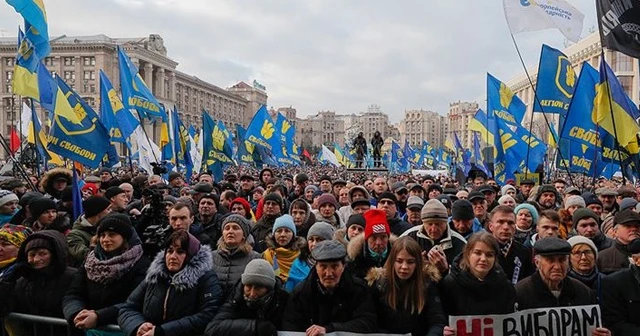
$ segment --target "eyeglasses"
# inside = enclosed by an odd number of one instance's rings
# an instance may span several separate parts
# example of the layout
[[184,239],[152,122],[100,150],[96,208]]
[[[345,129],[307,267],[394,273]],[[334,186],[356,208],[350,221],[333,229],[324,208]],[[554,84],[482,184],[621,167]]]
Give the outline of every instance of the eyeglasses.
[[579,251],[571,252],[571,254],[572,256],[581,257],[584,255],[584,256],[589,257],[594,255],[594,252],[590,249],[588,250]]

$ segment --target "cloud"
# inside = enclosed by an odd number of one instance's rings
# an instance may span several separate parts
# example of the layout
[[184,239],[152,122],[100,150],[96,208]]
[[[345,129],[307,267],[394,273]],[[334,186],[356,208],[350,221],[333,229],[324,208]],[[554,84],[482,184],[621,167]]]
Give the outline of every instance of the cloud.
[[[522,67],[513,46],[505,21],[500,1],[411,1],[357,0],[349,1],[327,0],[232,1],[194,0],[126,0],[94,1],[50,0],[46,1],[51,34],[82,35],[105,34],[112,37],[143,37],[156,32],[163,37],[170,57],[179,62],[178,69],[219,86],[228,87],[240,80],[250,81],[256,79],[267,87],[270,106],[294,106],[302,116],[315,114],[318,110],[332,110],[344,114],[362,111],[371,103],[379,104],[395,123],[402,119],[404,109],[427,108],[446,114],[450,102],[484,97],[486,71],[506,81],[522,72]],[[537,65],[541,42],[562,48],[562,34],[553,30],[516,35],[526,65]],[[16,13],[3,9],[0,13],[0,30],[15,31]],[[573,4],[586,14],[585,31],[595,24],[595,10],[592,3],[580,2]]]

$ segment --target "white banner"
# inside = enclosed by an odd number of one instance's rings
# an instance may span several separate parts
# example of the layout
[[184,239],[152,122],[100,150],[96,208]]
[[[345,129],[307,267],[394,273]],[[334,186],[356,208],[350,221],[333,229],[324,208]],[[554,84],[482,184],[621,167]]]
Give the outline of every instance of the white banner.
[[[358,336],[362,335],[373,336],[409,336],[412,334],[388,334],[378,333],[368,334],[370,333],[365,334],[346,332],[331,332],[333,333],[328,333],[324,335],[327,336]],[[298,332],[282,331],[278,331],[278,336],[306,336],[306,332]]]
[[576,42],[580,40],[580,36],[583,28],[584,14],[564,0],[503,0],[503,6],[508,25],[512,33],[515,33],[553,28],[559,29],[567,39]]
[[602,326],[600,309],[598,305],[551,308],[533,309],[525,310],[510,314],[478,316],[449,316],[449,326],[455,329],[457,336],[521,336],[525,335],[548,336],[590,336],[593,330]]

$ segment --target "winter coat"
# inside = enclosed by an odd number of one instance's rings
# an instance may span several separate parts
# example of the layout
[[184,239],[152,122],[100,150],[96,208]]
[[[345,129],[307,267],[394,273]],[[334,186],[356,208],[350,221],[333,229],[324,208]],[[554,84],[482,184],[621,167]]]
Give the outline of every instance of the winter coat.
[[397,212],[395,216],[395,217],[387,220],[390,227],[391,231],[392,234],[398,236],[402,235],[404,232],[410,229],[414,226],[409,223],[401,218]]
[[376,307],[378,319],[379,332],[384,333],[401,334],[405,334],[409,333],[413,336],[438,336],[443,334],[443,329],[447,322],[438,293],[437,288],[434,283],[440,280],[440,275],[437,269],[432,264],[427,264],[424,271],[425,278],[420,280],[424,286],[425,300],[423,309],[420,313],[408,311],[404,307],[404,302],[399,297],[396,303],[396,309],[391,308],[386,301],[385,296],[388,289],[388,276],[383,268],[375,268],[370,271],[366,279],[369,286],[370,286]]
[[615,240],[613,246],[599,252],[597,260],[597,266],[600,271],[605,274],[610,274],[615,272],[621,270],[628,268],[630,263],[629,260],[630,255],[626,246]]
[[148,321],[156,326],[156,330],[161,329],[165,336],[192,335],[202,334],[207,324],[215,315],[222,302],[223,293],[215,273],[211,270],[213,266],[210,246],[202,245],[198,253],[189,260],[182,270],[175,274],[171,275],[166,268],[164,251],[160,252],[153,261],[144,280],[131,294],[119,312],[118,323],[125,336],[135,335],[140,325]]
[[418,242],[422,249],[422,250],[427,252],[432,249],[436,245],[440,245],[449,265],[453,263],[454,258],[463,251],[466,241],[461,235],[447,227],[447,229],[443,236],[438,240],[434,240],[428,237],[424,232],[424,228],[421,224],[420,226],[416,226],[404,232],[401,236],[407,236],[411,237]]
[[514,286],[519,281],[529,276],[535,272],[536,268],[533,262],[533,251],[513,239],[512,243],[506,256],[501,253],[497,254],[497,261],[508,278]]
[[516,306],[518,310],[523,310],[537,308],[546,308],[587,305],[595,304],[597,300],[594,293],[587,286],[576,280],[570,277],[566,277],[560,287],[561,289],[560,295],[557,299],[544,282],[539,272],[535,272],[534,274],[521,281],[515,286],[516,290]]
[[599,252],[610,247],[614,245],[614,240],[608,237],[603,233],[600,230],[595,237],[591,238],[590,238],[594,243],[595,244],[598,251]]
[[342,219],[340,215],[337,211],[329,218],[327,218],[323,217],[318,209],[313,209],[312,212],[318,222],[325,222],[333,226],[335,230],[337,230],[346,227],[346,222]]
[[242,274],[244,271],[246,266],[251,260],[261,258],[260,254],[254,251],[248,243],[244,243],[232,251],[228,249],[221,239],[218,243],[218,249],[212,252],[213,264],[213,269],[216,274],[225,298],[229,295],[234,288],[236,284],[240,279]]
[[474,217],[472,226],[469,231],[465,233],[461,233],[457,231],[456,232],[455,226],[453,222],[453,218],[449,217],[448,221],[448,225],[451,230],[461,235],[465,240],[469,239],[470,236],[477,232],[485,231],[481,223],[478,219]]
[[343,331],[355,333],[372,333],[377,331],[377,322],[375,304],[366,283],[362,280],[352,277],[348,271],[344,271],[337,286],[332,293],[324,290],[319,283],[319,278],[314,268],[308,278],[294,289],[290,296],[282,321],[282,329],[286,331],[296,331],[303,332],[313,325],[318,325],[326,328],[326,332]]
[[496,263],[485,279],[480,281],[468,271],[462,270],[459,265],[463,255],[459,255],[451,265],[450,271],[439,284],[440,295],[444,310],[447,315],[460,316],[475,315],[505,314],[514,312],[516,293],[513,285],[507,277],[501,267]]
[[216,244],[222,235],[222,223],[227,215],[224,215],[219,212],[216,212],[210,221],[206,223],[202,222],[198,216],[195,217],[196,221],[192,224],[201,225],[202,231],[195,236],[201,239],[204,234],[209,238],[209,244],[212,250],[216,248]]
[[364,279],[372,268],[376,268],[383,267],[387,259],[388,254],[391,250],[392,244],[398,238],[395,236],[390,236],[387,249],[383,257],[376,258],[372,256],[368,249],[367,243],[362,233],[352,239],[349,243],[347,247],[348,262],[346,267],[350,272],[354,276],[361,279]]
[[269,262],[273,266],[282,282],[286,283],[290,271],[293,264],[300,254],[302,249],[307,245],[305,238],[294,236],[287,247],[279,247],[275,242],[273,235],[268,235],[265,240],[268,247],[262,254],[262,258]]
[[[304,223],[300,226],[296,226],[296,236],[301,237],[306,239],[307,234],[309,229],[312,225],[316,223],[316,217],[313,212],[311,207],[305,200],[304,204],[306,204],[307,208],[305,215]],[[292,215],[293,206],[292,208],[292,205],[289,209],[289,215]]]
[[49,170],[45,173],[40,181],[40,186],[43,191],[50,196],[55,200],[62,200],[62,191],[58,191],[54,189],[53,185],[55,180],[59,177],[61,177],[67,180],[67,184],[69,187],[72,183],[72,173],[69,169],[63,168],[54,168]]
[[208,325],[205,332],[206,336],[225,336],[256,335],[259,322],[270,322],[277,330],[281,329],[281,324],[286,305],[290,295],[277,283],[272,293],[272,298],[264,305],[257,308],[249,308],[244,297],[242,282],[238,282],[226,302],[220,309],[218,313],[213,320]]
[[[72,282],[63,299],[63,309],[65,318],[71,326],[73,324],[73,320],[82,309],[95,310],[98,317],[97,326],[117,323],[118,311],[133,291],[144,279],[150,264],[149,258],[141,256],[127,271],[118,278],[111,281],[107,281],[103,283],[92,280],[87,276],[87,266],[85,263],[74,276]],[[103,266],[97,265],[93,267],[105,268]],[[137,244],[140,245],[139,240],[136,235]]]
[[640,335],[640,269],[633,264],[629,269],[623,270],[602,278],[603,287],[601,305],[603,324],[615,335]]
[[275,220],[280,216],[266,216],[266,215],[259,219],[256,225],[251,228],[251,234],[254,238],[255,242],[254,249],[256,252],[261,253],[265,251],[267,247],[265,239],[267,235],[271,233]]
[[[62,306],[62,301],[65,291],[69,286],[76,269],[67,266],[68,250],[66,239],[61,233],[51,230],[43,230],[29,236],[21,246],[16,262],[26,268],[26,274],[15,281],[10,280],[13,277],[5,278],[0,282],[0,298],[2,298],[2,305],[0,305],[0,317],[12,312],[54,317],[63,317]],[[49,242],[53,248],[50,265],[40,270],[36,270],[27,265],[27,258],[26,247],[28,243],[36,238],[43,239]]]
[[71,231],[67,234],[66,238],[69,246],[69,253],[72,264],[76,266],[81,266],[86,256],[89,252],[91,239],[96,233],[97,227],[87,221],[84,215],[81,215],[76,221],[73,226]]
[[604,275],[598,271],[597,267],[592,270],[591,274],[583,275],[574,271],[571,267],[568,273],[568,276],[579,281],[591,289],[596,296],[597,302],[599,303],[601,302],[602,284],[602,279]]

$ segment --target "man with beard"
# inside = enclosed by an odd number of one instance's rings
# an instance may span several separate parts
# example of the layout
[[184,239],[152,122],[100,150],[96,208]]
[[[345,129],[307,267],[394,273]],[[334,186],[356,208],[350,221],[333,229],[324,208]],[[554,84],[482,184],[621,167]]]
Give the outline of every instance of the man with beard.
[[524,203],[529,198],[531,190],[532,190],[535,183],[532,179],[524,179],[520,184],[520,189],[518,193],[516,195],[515,199],[517,203]]
[[607,218],[607,217],[615,215],[618,209],[618,205],[616,201],[617,192],[615,190],[608,188],[600,188],[596,190],[596,194],[602,203],[603,209],[602,217],[603,223]]
[[542,211],[547,210],[553,210],[557,211],[558,209],[557,203],[558,199],[557,193],[555,187],[551,185],[544,185],[540,187],[540,188],[536,197],[536,201],[539,205]]
[[260,219],[251,230],[251,233],[255,241],[254,250],[259,253],[262,253],[267,248],[265,240],[267,234],[271,232],[275,221],[278,217],[282,215],[283,204],[283,200],[281,196],[275,193],[270,193],[264,196],[263,213]]

